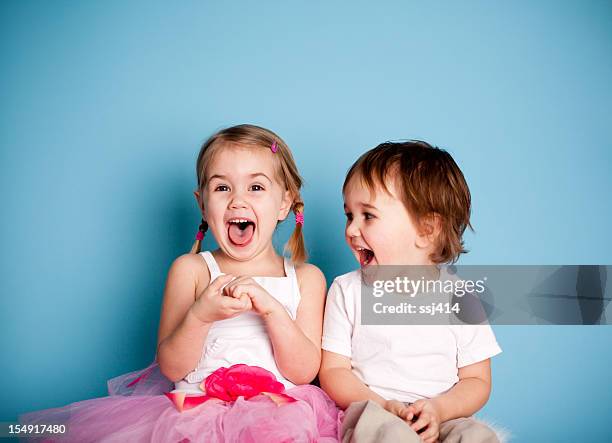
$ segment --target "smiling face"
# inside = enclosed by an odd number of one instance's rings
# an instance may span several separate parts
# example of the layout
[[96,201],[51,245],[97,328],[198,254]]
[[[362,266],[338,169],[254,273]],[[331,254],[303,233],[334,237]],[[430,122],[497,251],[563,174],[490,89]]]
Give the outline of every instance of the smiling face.
[[272,236],[278,221],[286,218],[292,202],[288,191],[279,183],[274,165],[275,161],[272,151],[257,147],[235,144],[228,144],[221,147],[213,156],[207,168],[206,183],[202,190],[203,216],[223,252],[233,259],[241,261],[250,260],[260,254],[273,251]]
[[347,218],[344,238],[362,267],[373,265],[428,265],[432,264],[429,257],[433,247],[429,237],[420,234],[417,230],[410,214],[398,196],[394,183],[386,183],[391,196],[379,185],[371,192],[358,176],[353,176],[344,190],[344,207]]

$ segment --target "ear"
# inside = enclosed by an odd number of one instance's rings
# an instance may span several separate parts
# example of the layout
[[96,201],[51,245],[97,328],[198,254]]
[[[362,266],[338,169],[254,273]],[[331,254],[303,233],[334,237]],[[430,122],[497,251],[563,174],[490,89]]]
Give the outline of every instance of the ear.
[[442,217],[436,213],[430,213],[429,215],[423,216],[419,222],[418,227],[419,227],[417,235],[416,243],[419,248],[429,248],[434,246],[440,234],[442,225]]
[[199,209],[200,209],[202,216],[203,220],[206,220],[205,214],[205,210],[203,204],[203,203],[200,198],[200,192],[196,190],[195,192],[194,190],[194,195]]
[[283,197],[280,208],[279,207],[278,219],[279,221],[284,220],[287,218],[289,211],[290,211],[293,204],[293,198],[292,198],[289,190],[286,190],[283,195]]

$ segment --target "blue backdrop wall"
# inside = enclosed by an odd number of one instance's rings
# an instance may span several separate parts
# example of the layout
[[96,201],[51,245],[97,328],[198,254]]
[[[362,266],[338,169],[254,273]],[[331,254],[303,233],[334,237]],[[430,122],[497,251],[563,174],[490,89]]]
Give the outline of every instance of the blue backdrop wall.
[[[162,293],[167,269],[174,258],[189,250],[199,219],[192,193],[195,183],[195,159],[202,140],[219,128],[247,121],[273,129],[291,145],[305,180],[306,234],[312,262],[321,267],[329,280],[356,267],[343,241],[344,219],[340,189],[346,169],[362,152],[387,139],[421,138],[450,151],[464,171],[474,196],[473,221],[476,232],[465,237],[471,252],[461,260],[467,264],[612,264],[612,179],[612,5],[608,2],[521,1],[508,3],[387,1],[375,2],[223,2],[13,1],[0,2],[0,126],[2,210],[1,349],[1,421],[12,421],[23,412],[105,395],[107,378],[146,366],[154,356]],[[481,415],[511,429],[517,441],[604,441],[610,429],[609,406],[612,401],[612,327],[495,327],[503,353],[493,361],[494,390]],[[277,243],[287,240],[290,225],[279,230]]]

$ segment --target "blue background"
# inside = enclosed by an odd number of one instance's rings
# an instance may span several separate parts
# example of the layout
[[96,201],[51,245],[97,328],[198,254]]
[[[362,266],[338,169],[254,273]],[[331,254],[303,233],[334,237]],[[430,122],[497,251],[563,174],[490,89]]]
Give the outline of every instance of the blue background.
[[[465,264],[612,264],[612,179],[612,5],[608,2],[519,1],[515,2],[249,2],[25,1],[0,2],[0,125],[2,210],[1,349],[1,421],[14,421],[19,413],[105,395],[107,378],[146,366],[153,359],[164,282],[171,260],[189,250],[200,218],[192,194],[195,183],[195,161],[200,144],[216,129],[246,121],[271,128],[289,142],[305,180],[306,236],[313,262],[323,269],[328,280],[357,266],[343,242],[344,219],[340,189],[346,169],[362,152],[387,139],[421,138],[450,151],[463,170],[472,189],[474,234],[465,236],[471,252],[460,261]],[[493,360],[494,384],[491,400],[479,414],[512,430],[516,441],[606,441],[612,428],[609,417],[612,394],[612,327],[535,326],[494,328],[504,352]],[[289,236],[290,224],[279,229],[279,245]]]

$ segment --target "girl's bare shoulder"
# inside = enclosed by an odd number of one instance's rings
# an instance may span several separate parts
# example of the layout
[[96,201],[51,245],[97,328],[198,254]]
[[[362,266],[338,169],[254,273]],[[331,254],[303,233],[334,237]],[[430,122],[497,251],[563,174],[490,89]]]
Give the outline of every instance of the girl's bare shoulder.
[[188,278],[193,279],[196,289],[196,294],[199,294],[203,289],[207,287],[210,282],[210,274],[204,258],[200,254],[186,253],[176,258],[171,265],[169,273],[179,278]]

